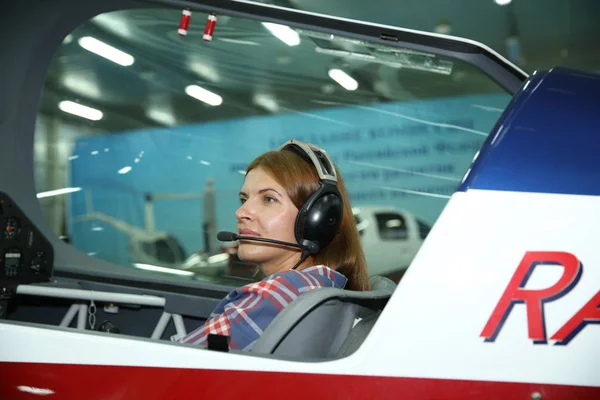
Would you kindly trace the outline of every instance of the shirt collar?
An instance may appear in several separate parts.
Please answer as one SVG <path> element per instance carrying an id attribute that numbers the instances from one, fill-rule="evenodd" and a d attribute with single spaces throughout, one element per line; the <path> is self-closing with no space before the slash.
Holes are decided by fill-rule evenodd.
<path id="1" fill-rule="evenodd" d="M 333 281 L 335 288 L 343 289 L 345 286 L 348 280 L 344 275 L 331 268 L 324 265 L 318 265 L 314 266 L 300 270 L 300 272 L 306 273 L 317 274 L 328 278 Z"/>

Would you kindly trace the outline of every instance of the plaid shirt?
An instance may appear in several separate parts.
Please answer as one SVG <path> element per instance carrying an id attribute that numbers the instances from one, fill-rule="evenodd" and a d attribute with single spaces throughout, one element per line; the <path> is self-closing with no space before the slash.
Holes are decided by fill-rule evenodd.
<path id="1" fill-rule="evenodd" d="M 247 351 L 251 350 L 256 341 L 271 322 L 282 309 L 303 293 L 314 289 L 327 287 L 344 288 L 348 278 L 328 267 L 320 265 L 300 270 L 288 270 L 274 274 L 258 282 L 247 285 L 232 291 L 217 305 L 204 325 L 181 338 L 178 342 L 194 344 L 206 344 L 208 334 L 218 334 L 230 337 L 230 348 Z"/>

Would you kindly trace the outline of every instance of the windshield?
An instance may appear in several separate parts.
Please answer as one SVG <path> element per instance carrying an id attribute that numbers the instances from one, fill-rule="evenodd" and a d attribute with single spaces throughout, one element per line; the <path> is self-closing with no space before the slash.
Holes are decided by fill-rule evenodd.
<path id="1" fill-rule="evenodd" d="M 36 129 L 36 183 L 40 204 L 54 231 L 86 254 L 129 268 L 235 285 L 256 278 L 255 267 L 237 259 L 235 242 L 220 243 L 215 236 L 219 230 L 237 231 L 235 215 L 247 165 L 257 156 L 294 137 L 323 147 L 339 167 L 350 194 L 353 207 L 370 207 L 373 215 L 398 210 L 405 224 L 401 242 L 368 233 L 378 227 L 365 219 L 360 229 L 364 244 L 370 275 L 390 275 L 406 268 L 511 97 L 475 67 L 463 62 L 395 47 L 370 44 L 356 40 L 252 20 L 218 15 L 211 41 L 203 41 L 209 14 L 193 11 L 185 36 L 178 35 L 182 9 L 144 9 L 113 12 L 97 16 L 68 35 L 56 53 L 45 84 Z M 408 254 L 400 263 L 398 254 Z M 391 246 L 384 252 L 378 246 Z"/>

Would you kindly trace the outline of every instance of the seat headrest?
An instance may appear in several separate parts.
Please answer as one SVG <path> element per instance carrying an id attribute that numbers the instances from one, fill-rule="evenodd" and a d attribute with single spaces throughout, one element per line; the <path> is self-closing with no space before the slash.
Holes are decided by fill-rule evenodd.
<path id="1" fill-rule="evenodd" d="M 377 291 L 386 292 L 392 294 L 396 288 L 396 284 L 388 278 L 381 276 L 374 276 L 370 278 L 371 291 Z"/>

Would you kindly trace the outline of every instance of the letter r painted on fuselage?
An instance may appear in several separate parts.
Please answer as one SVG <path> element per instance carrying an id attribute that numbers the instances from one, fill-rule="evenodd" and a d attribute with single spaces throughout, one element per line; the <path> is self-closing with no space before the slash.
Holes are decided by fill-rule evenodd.
<path id="1" fill-rule="evenodd" d="M 534 343 L 539 344 L 547 343 L 547 337 L 544 316 L 544 303 L 559 299 L 573 289 L 580 279 L 583 269 L 582 263 L 572 254 L 565 252 L 527 252 L 521 261 L 480 335 L 487 342 L 493 342 L 500 332 L 513 307 L 517 304 L 524 304 L 527 312 L 528 332 L 529 337 Z M 538 265 L 562 265 L 564 269 L 559 280 L 553 286 L 543 289 L 526 289 L 525 286 L 529 278 Z"/>

